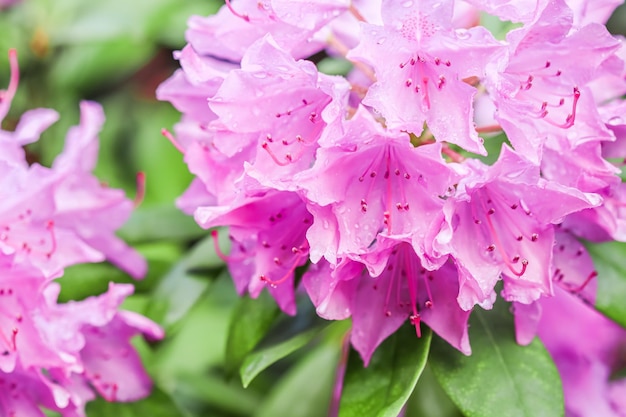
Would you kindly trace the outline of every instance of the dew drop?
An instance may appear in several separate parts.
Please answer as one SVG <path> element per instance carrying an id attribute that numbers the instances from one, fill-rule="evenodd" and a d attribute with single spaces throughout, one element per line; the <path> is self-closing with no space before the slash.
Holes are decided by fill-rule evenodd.
<path id="1" fill-rule="evenodd" d="M 471 36 L 470 32 L 467 29 L 461 28 L 455 30 L 458 39 L 466 40 L 470 38 Z"/>
<path id="2" fill-rule="evenodd" d="M 607 124 L 612 126 L 616 126 L 624 124 L 623 118 L 620 116 L 612 116 L 607 122 Z"/>
<path id="3" fill-rule="evenodd" d="M 404 7 L 407 8 L 413 6 L 413 1 L 409 0 L 402 3 L 403 8 Z"/>

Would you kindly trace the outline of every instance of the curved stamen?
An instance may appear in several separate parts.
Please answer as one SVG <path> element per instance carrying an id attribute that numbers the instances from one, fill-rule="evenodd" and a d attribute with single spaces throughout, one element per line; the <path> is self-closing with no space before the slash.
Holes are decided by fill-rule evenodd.
<path id="1" fill-rule="evenodd" d="M 146 176 L 144 172 L 138 172 L 136 175 L 136 193 L 133 204 L 136 209 L 143 201 L 145 197 L 146 185 Z"/>
<path id="2" fill-rule="evenodd" d="M 302 257 L 304 256 L 303 251 L 293 246 L 292 251 L 295 255 L 294 261 L 292 265 L 289 269 L 282 277 L 277 280 L 272 280 L 264 275 L 260 276 L 261 281 L 265 282 L 273 288 L 275 288 L 279 285 L 286 281 L 291 277 L 292 277 Z"/>
<path id="3" fill-rule="evenodd" d="M 177 150 L 183 154 L 185 154 L 185 150 L 182 146 L 176 139 L 168 129 L 162 128 L 161 133 L 164 137 L 168 139 Z"/>
<path id="4" fill-rule="evenodd" d="M 57 245 L 56 236 L 54 232 L 54 221 L 50 220 L 47 224 L 46 228 L 49 232 L 51 237 L 51 243 L 52 247 L 48 253 L 46 253 L 47 258 L 50 258 L 57 248 Z"/>
<path id="5" fill-rule="evenodd" d="M 0 121 L 2 121 L 6 116 L 9 110 L 12 101 L 16 93 L 19 82 L 19 67 L 17 57 L 17 51 L 14 49 L 10 49 L 8 53 L 10 68 L 10 79 L 8 87 L 4 92 L 0 91 Z"/>
<path id="6" fill-rule="evenodd" d="M 230 0 L 225 0 L 225 3 L 226 5 L 233 15 L 242 19 L 247 22 L 250 22 L 250 17 L 246 14 L 241 14 L 239 13 L 233 8 Z"/>

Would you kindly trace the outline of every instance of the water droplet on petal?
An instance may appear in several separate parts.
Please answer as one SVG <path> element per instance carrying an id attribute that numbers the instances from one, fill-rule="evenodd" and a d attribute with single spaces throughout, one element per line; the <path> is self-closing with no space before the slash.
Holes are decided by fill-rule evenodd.
<path id="1" fill-rule="evenodd" d="M 607 123 L 608 125 L 615 126 L 624 124 L 624 122 L 621 116 L 614 116 L 610 118 Z"/>
<path id="2" fill-rule="evenodd" d="M 458 39 L 460 39 L 465 40 L 470 38 L 471 36 L 470 32 L 467 29 L 461 28 L 455 30 Z"/>
<path id="3" fill-rule="evenodd" d="M 413 5 L 413 1 L 409 0 L 404 2 L 403 1 L 402 6 L 407 8 L 412 6 Z"/>

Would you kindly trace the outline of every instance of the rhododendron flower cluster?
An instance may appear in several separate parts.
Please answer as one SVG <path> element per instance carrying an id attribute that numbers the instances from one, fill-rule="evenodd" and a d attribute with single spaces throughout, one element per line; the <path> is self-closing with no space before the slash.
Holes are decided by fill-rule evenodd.
<path id="1" fill-rule="evenodd" d="M 64 149 L 50 168 L 27 162 L 23 146 L 38 140 L 41 133 L 59 117 L 55 111 L 47 109 L 31 110 L 23 114 L 14 131 L 0 130 L 0 288 L 0 414 L 4 416 L 43 416 L 42 407 L 59 412 L 62 416 L 83 416 L 86 402 L 94 398 L 96 392 L 109 401 L 132 401 L 147 395 L 151 384 L 129 339 L 137 333 L 157 340 L 163 336 L 162 330 L 151 321 L 133 312 L 117 310 L 125 298 L 133 292 L 132 284 L 110 284 L 106 293 L 80 301 L 57 304 L 60 287 L 54 280 L 63 274 L 64 268 L 80 263 L 108 260 L 138 278 L 146 273 L 146 261 L 114 234 L 128 217 L 133 206 L 122 191 L 105 187 L 91 173 L 95 165 L 98 151 L 98 133 L 104 120 L 102 108 L 94 102 L 82 102 L 80 123 L 68 132 Z M 6 117 L 18 83 L 17 54 L 11 49 L 9 56 L 11 67 L 11 80 L 7 90 L 0 91 L 0 122 Z"/>
<path id="2" fill-rule="evenodd" d="M 228 226 L 232 250 L 225 257 L 238 291 L 256 297 L 266 287 L 284 312 L 294 314 L 298 271 L 307 266 L 301 281 L 321 317 L 336 320 L 352 317 L 351 342 L 367 364 L 378 345 L 408 320 L 420 337 L 422 321 L 462 353 L 471 354 L 467 322 L 474 307 L 490 309 L 498 296 L 514 304 L 518 342 L 528 344 L 539 331 L 564 377 L 566 400 L 573 415 L 592 415 L 575 400 L 584 384 L 593 384 L 599 409 L 626 411 L 617 401 L 626 385 L 609 383 L 609 351 L 590 350 L 578 361 L 564 347 L 573 335 L 553 332 L 562 303 L 573 310 L 567 317 L 593 315 L 597 274 L 580 238 L 596 241 L 624 240 L 624 189 L 615 160 L 623 161 L 625 74 L 623 41 L 609 34 L 603 24 L 619 1 L 594 2 L 582 0 L 463 1 L 459 0 L 305 1 L 228 1 L 215 17 L 190 19 L 186 46 L 175 55 L 182 67 L 156 92 L 184 114 L 174 133 L 163 132 L 183 154 L 195 179 L 177 204 L 203 227 Z M 515 24 L 501 41 L 477 23 L 483 11 Z M 327 60 L 346 60 L 353 64 L 347 76 L 329 75 L 317 69 Z M 616 347 L 626 341 L 623 331 L 607 330 L 606 336 Z M 580 326 L 593 326 L 593 317 Z"/>

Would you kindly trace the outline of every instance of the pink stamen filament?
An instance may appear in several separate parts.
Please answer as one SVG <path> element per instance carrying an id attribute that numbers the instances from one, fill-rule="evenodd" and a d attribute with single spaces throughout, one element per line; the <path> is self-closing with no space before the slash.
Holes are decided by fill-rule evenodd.
<path id="1" fill-rule="evenodd" d="M 573 293 L 575 294 L 581 292 L 594 278 L 598 276 L 598 274 L 595 270 L 588 275 L 588 276 L 582 284 L 575 288 L 569 290 Z"/>
<path id="2" fill-rule="evenodd" d="M 411 276 L 405 273 L 409 292 L 410 301 L 411 299 L 412 314 L 409 318 L 411 324 L 415 326 L 417 338 L 421 338 L 421 329 L 420 325 L 421 319 L 416 305 L 417 301 L 417 284 L 416 279 L 413 273 L 415 271 L 411 271 Z"/>
<path id="3" fill-rule="evenodd" d="M 57 248 L 57 245 L 56 236 L 54 232 L 54 221 L 50 220 L 47 224 L 46 229 L 49 231 L 51 239 L 51 247 L 50 251 L 46 254 L 47 258 L 50 258 Z"/>
<path id="4" fill-rule="evenodd" d="M 500 254 L 503 261 L 510 271 L 516 276 L 521 277 L 525 273 L 528 264 L 528 260 L 524 259 L 521 260 L 522 266 L 521 271 L 516 271 L 513 266 L 513 262 L 509 258 L 504 250 L 504 247 L 494 226 L 491 220 L 491 216 L 496 212 L 489 211 L 485 216 L 490 233 L 495 241 L 495 248 L 493 248 L 494 245 L 490 246 L 489 250 L 497 249 Z"/>
<path id="5" fill-rule="evenodd" d="M 5 332 L 0 331 L 0 335 L 2 339 L 8 348 L 9 350 L 14 352 L 17 351 L 16 341 L 16 337 L 18 332 L 18 328 L 13 328 L 11 332 L 11 337 L 9 338 L 3 333 Z"/>
<path id="6" fill-rule="evenodd" d="M 502 132 L 503 128 L 498 124 L 494 124 L 496 125 L 491 125 L 479 127 L 476 127 L 475 129 L 477 133 L 493 133 Z"/>
<path id="7" fill-rule="evenodd" d="M 10 69 L 10 79 L 8 87 L 6 91 L 2 92 L 0 90 L 0 121 L 2 121 L 6 116 L 9 110 L 12 101 L 14 97 L 18 87 L 19 81 L 19 67 L 17 57 L 17 51 L 14 49 L 9 49 L 8 55 L 9 59 Z"/>
<path id="8" fill-rule="evenodd" d="M 170 141 L 170 142 L 177 150 L 183 154 L 185 154 L 185 150 L 172 134 L 169 130 L 168 130 L 164 128 L 162 129 L 161 130 L 161 134 Z"/>
<path id="9" fill-rule="evenodd" d="M 333 48 L 343 57 L 350 62 L 353 66 L 361 71 L 365 75 L 373 82 L 378 81 L 375 74 L 371 67 L 364 63 L 359 61 L 354 61 L 347 58 L 347 55 L 351 48 L 349 48 L 335 37 L 331 35 L 327 38 L 327 42 L 329 46 Z"/>
<path id="10" fill-rule="evenodd" d="M 465 161 L 465 157 L 464 157 L 455 151 L 450 148 L 446 143 L 442 147 L 442 153 L 447 156 L 454 162 L 460 163 L 464 161 Z"/>
<path id="11" fill-rule="evenodd" d="M 269 146 L 268 142 L 264 141 L 261 146 L 270 156 L 275 163 L 280 166 L 286 166 L 300 159 L 304 154 L 305 150 L 301 148 L 300 152 L 294 156 L 290 153 L 286 153 L 284 159 L 285 157 L 286 162 L 280 161 L 276 155 Z"/>
<path id="12" fill-rule="evenodd" d="M 349 7 L 349 11 L 358 21 L 367 23 L 367 21 L 358 10 L 354 5 L 352 2 Z"/>
<path id="13" fill-rule="evenodd" d="M 232 260 L 230 256 L 223 253 L 219 245 L 218 234 L 218 230 L 215 229 L 211 231 L 211 235 L 213 239 L 214 248 L 217 255 L 220 259 L 226 263 L 228 263 Z"/>
<path id="14" fill-rule="evenodd" d="M 289 116 L 294 112 L 305 108 L 311 104 L 306 99 L 302 99 L 302 104 L 299 105 L 293 108 L 282 113 L 276 113 L 274 117 L 279 118 L 285 116 Z"/>
<path id="15" fill-rule="evenodd" d="M 18 333 L 18 329 L 14 327 L 11 331 L 11 335 L 9 339 L 4 333 L 0 331 L 0 335 L 9 349 L 14 352 L 17 351 L 16 338 Z"/>
<path id="16" fill-rule="evenodd" d="M 239 13 L 232 7 L 231 2 L 230 0 L 225 0 L 225 3 L 226 5 L 233 15 L 242 19 L 247 22 L 250 22 L 250 18 L 248 15 Z"/>
<path id="17" fill-rule="evenodd" d="M 261 281 L 265 282 L 274 288 L 286 281 L 293 276 L 295 270 L 298 266 L 300 261 L 303 256 L 303 251 L 293 246 L 292 251 L 295 255 L 294 261 L 292 265 L 289 269 L 282 277 L 277 280 L 272 280 L 264 275 L 260 277 Z"/>
<path id="18" fill-rule="evenodd" d="M 143 201 L 145 197 L 146 185 L 146 176 L 144 172 L 138 172 L 136 175 L 136 193 L 133 204 L 136 209 Z"/>

